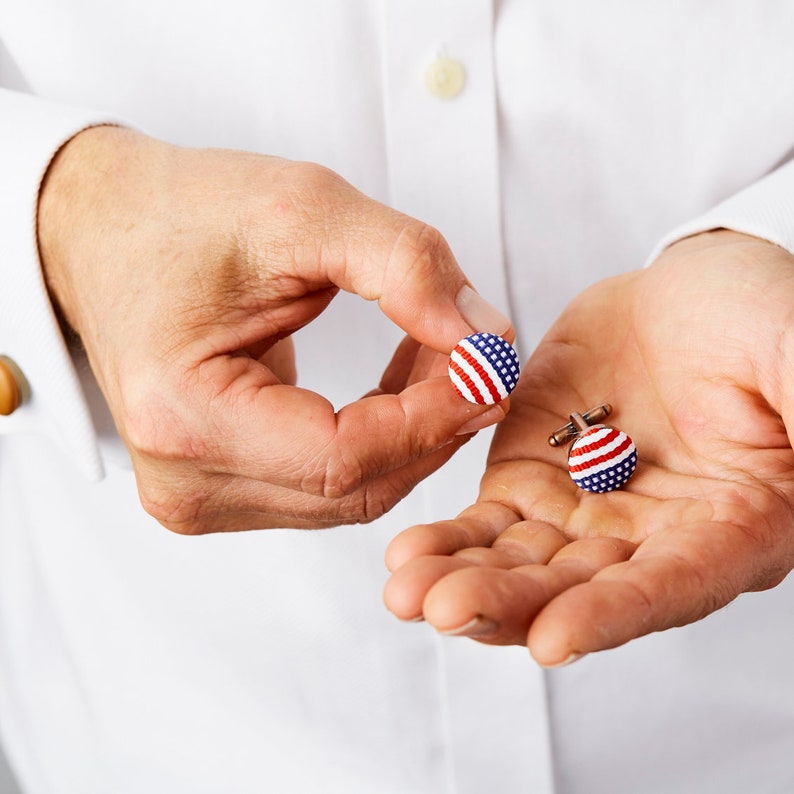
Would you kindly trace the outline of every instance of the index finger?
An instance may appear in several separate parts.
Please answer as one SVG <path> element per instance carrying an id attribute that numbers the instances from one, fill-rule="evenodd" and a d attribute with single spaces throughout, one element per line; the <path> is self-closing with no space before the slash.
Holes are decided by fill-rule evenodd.
<path id="1" fill-rule="evenodd" d="M 470 403 L 458 397 L 448 378 L 435 378 L 412 385 L 399 394 L 378 394 L 354 402 L 336 412 L 330 402 L 314 392 L 277 383 L 266 368 L 254 361 L 237 357 L 229 365 L 238 369 L 229 382 L 228 362 L 207 363 L 198 387 L 205 395 L 193 405 L 195 430 L 191 435 L 193 455 L 216 471 L 262 480 L 301 492 L 335 499 L 347 495 L 369 481 L 424 458 L 463 435 L 503 419 L 508 405 L 483 406 Z"/>

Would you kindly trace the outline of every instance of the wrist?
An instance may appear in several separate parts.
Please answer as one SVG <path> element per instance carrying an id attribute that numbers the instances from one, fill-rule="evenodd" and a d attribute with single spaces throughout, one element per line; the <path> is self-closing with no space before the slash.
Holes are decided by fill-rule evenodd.
<path id="1" fill-rule="evenodd" d="M 699 252 L 711 250 L 722 247 L 749 246 L 769 246 L 779 249 L 776 244 L 764 239 L 726 228 L 715 228 L 681 238 L 671 243 L 659 253 L 655 261 L 662 261 L 672 256 L 685 255 L 695 255 Z"/>
<path id="2" fill-rule="evenodd" d="M 85 129 L 74 136 L 61 147 L 52 160 L 42 181 L 39 193 L 36 229 L 41 267 L 55 309 L 64 324 L 76 333 L 80 333 L 75 286 L 81 278 L 81 270 L 91 258 L 90 252 L 98 243 L 97 237 L 102 231 L 102 184 L 125 156 L 124 150 L 138 134 L 119 127 L 104 125 Z"/>

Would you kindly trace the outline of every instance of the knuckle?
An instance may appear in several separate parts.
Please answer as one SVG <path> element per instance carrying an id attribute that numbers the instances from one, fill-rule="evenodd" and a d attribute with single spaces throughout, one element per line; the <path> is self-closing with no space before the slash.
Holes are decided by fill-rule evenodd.
<path id="1" fill-rule="evenodd" d="M 399 502 L 401 497 L 391 494 L 387 496 L 381 493 L 375 493 L 375 489 L 368 489 L 365 496 L 362 523 L 369 523 L 378 519 L 385 515 Z"/>
<path id="2" fill-rule="evenodd" d="M 266 180 L 260 200 L 250 202 L 243 211 L 243 224 L 242 239 L 258 241 L 262 240 L 262 210 L 266 212 L 270 222 L 267 239 L 259 243 L 268 259 L 287 265 L 294 265 L 293 259 L 307 258 L 319 262 L 328 257 L 339 258 L 340 240 L 345 236 L 339 232 L 355 226 L 356 208 L 360 206 L 361 194 L 340 175 L 326 167 L 310 162 L 285 161 L 275 183 L 272 178 Z"/>
<path id="3" fill-rule="evenodd" d="M 398 493 L 390 488 L 371 487 L 363 489 L 359 497 L 358 506 L 358 523 L 365 524 L 370 523 L 384 516 L 406 495 L 402 492 Z"/>
<path id="4" fill-rule="evenodd" d="M 338 525 L 368 524 L 384 516 L 396 503 L 398 499 L 392 501 L 379 496 L 373 496 L 369 489 L 361 489 L 358 491 L 342 499 L 335 500 L 325 507 L 323 511 L 323 518 Z"/>
<path id="5" fill-rule="evenodd" d="M 297 205 L 323 205 L 327 203 L 329 196 L 334 196 L 354 190 L 350 184 L 334 171 L 324 166 L 309 162 L 293 162 L 286 165 L 285 182 L 289 191 L 294 194 Z"/>
<path id="6" fill-rule="evenodd" d="M 206 432 L 192 432 L 182 411 L 160 398 L 149 395 L 146 399 L 138 400 L 136 407 L 127 410 L 123 423 L 123 434 L 125 442 L 132 452 L 143 458 L 153 461 L 199 461 L 207 457 L 211 451 L 208 442 L 210 435 Z"/>
<path id="7" fill-rule="evenodd" d="M 406 285 L 432 282 L 462 280 L 453 256 L 445 238 L 436 228 L 412 219 L 407 218 L 400 229 L 394 241 L 384 269 L 380 277 L 380 283 L 377 290 L 382 308 L 386 311 L 391 304 L 393 295 L 403 295 Z"/>
<path id="8" fill-rule="evenodd" d="M 201 517 L 203 500 L 196 495 L 178 493 L 170 488 L 149 484 L 139 485 L 139 498 L 143 509 L 169 531 L 182 535 L 195 535 L 204 534 L 205 530 Z"/>
<path id="9" fill-rule="evenodd" d="M 411 263 L 413 268 L 425 272 L 435 268 L 438 262 L 447 259 L 450 250 L 445 238 L 435 227 L 416 221 L 412 221 L 405 226 L 400 235 L 397 253 Z"/>
<path id="10" fill-rule="evenodd" d="M 360 488 L 343 502 L 341 512 L 345 523 L 368 524 L 384 516 L 407 495 L 411 488 L 410 484 L 386 478 L 377 480 L 369 485 Z"/>
<path id="11" fill-rule="evenodd" d="M 318 467 L 302 484 L 302 491 L 321 497 L 322 505 L 320 509 L 324 520 L 340 524 L 369 523 L 381 517 L 398 503 L 410 489 L 399 480 L 395 481 L 390 477 L 381 477 L 378 472 L 366 470 L 358 458 L 340 453 L 329 457 L 322 467 Z"/>
<path id="12" fill-rule="evenodd" d="M 337 173 L 331 169 L 316 163 L 305 162 L 297 164 L 301 171 L 303 180 L 308 186 L 312 186 L 320 190 L 335 189 L 347 185 L 344 179 Z"/>
<path id="13" fill-rule="evenodd" d="M 330 500 L 339 500 L 354 494 L 361 486 L 366 479 L 366 475 L 359 459 L 345 454 L 343 450 L 329 458 L 324 469 L 321 474 L 320 492 L 323 497 Z"/>

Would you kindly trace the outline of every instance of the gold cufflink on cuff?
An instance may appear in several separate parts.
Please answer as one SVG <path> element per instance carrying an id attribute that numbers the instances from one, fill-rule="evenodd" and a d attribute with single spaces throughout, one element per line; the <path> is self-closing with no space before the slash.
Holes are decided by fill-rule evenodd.
<path id="1" fill-rule="evenodd" d="M 27 393 L 27 383 L 21 370 L 12 359 L 0 354 L 0 416 L 9 416 L 23 403 Z"/>

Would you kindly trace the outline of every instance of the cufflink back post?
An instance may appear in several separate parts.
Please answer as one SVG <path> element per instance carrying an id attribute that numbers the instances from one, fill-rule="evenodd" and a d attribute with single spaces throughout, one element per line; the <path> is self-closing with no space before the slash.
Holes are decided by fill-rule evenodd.
<path id="1" fill-rule="evenodd" d="M 554 431 L 548 439 L 550 445 L 556 447 L 572 441 L 568 456 L 568 468 L 570 476 L 579 488 L 596 493 L 604 493 L 618 489 L 633 475 L 638 459 L 636 447 L 631 439 L 625 432 L 601 423 L 612 411 L 610 404 L 600 404 L 582 414 L 574 412 L 570 414 L 570 422 Z"/>

